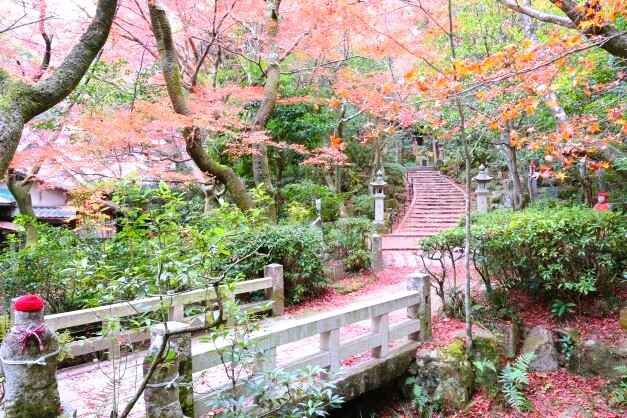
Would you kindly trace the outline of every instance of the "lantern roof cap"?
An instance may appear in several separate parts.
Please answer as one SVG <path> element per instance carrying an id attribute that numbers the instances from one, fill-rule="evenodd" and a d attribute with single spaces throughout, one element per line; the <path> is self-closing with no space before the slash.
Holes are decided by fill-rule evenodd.
<path id="1" fill-rule="evenodd" d="M 388 184 L 384 181 L 383 176 L 383 174 L 381 170 L 378 170 L 376 177 L 374 181 L 370 183 L 373 186 L 385 186 Z"/>
<path id="2" fill-rule="evenodd" d="M 492 180 L 494 178 L 493 177 L 489 175 L 487 171 L 485 166 L 482 164 L 479 169 L 479 174 L 473 179 L 479 182 L 486 182 L 486 183 Z"/>

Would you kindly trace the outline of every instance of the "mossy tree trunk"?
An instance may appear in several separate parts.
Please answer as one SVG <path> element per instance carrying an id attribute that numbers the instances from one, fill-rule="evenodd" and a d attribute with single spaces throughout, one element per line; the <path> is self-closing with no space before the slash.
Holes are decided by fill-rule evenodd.
<path id="1" fill-rule="evenodd" d="M 165 11 L 159 6 L 155 0 L 148 0 L 152 30 L 157 42 L 162 73 L 164 77 L 168 94 L 174 110 L 179 115 L 192 115 L 186 101 L 184 90 L 181 81 L 181 73 L 172 37 L 171 26 Z M 215 177 L 223 184 L 237 206 L 244 212 L 254 208 L 253 199 L 247 191 L 244 182 L 236 174 L 231 167 L 219 163 L 210 157 L 204 147 L 204 143 L 208 135 L 206 131 L 196 126 L 190 126 L 182 130 L 186 145 L 186 151 L 201 171 Z"/>
<path id="2" fill-rule="evenodd" d="M 38 232 L 35 224 L 37 219 L 33 206 L 30 191 L 33 184 L 34 177 L 40 169 L 37 166 L 35 171 L 22 180 L 18 180 L 16 173 L 10 170 L 9 175 L 8 187 L 16 201 L 20 214 L 26 217 L 26 223 L 25 227 L 26 231 L 26 241 L 25 246 L 29 247 L 37 244 L 38 240 Z"/>

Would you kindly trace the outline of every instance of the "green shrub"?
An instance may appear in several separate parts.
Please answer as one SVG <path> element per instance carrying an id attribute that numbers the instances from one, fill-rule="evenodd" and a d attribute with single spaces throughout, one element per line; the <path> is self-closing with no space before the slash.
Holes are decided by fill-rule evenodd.
<path id="1" fill-rule="evenodd" d="M 347 271 L 357 271 L 371 266 L 371 252 L 366 244 L 369 238 L 374 232 L 374 228 L 373 224 L 370 220 L 363 218 L 344 218 L 330 225 L 325 225 L 325 239 L 331 252 L 335 257 L 344 259 Z"/>
<path id="2" fill-rule="evenodd" d="M 499 283 L 505 290 L 517 285 L 535 294 L 562 301 L 561 305 L 570 308 L 569 301 L 580 302 L 582 298 L 593 295 L 608 295 L 618 282 L 627 258 L 627 224 L 625 215 L 615 212 L 599 212 L 583 207 L 563 207 L 551 205 L 546 205 L 517 212 L 499 211 L 473 216 L 471 254 L 475 265 L 486 285 L 489 295 L 492 290 L 492 283 Z M 442 240 L 449 245 L 459 245 L 459 236 L 463 231 L 462 227 L 438 234 L 426 242 Z"/>
<path id="3" fill-rule="evenodd" d="M 321 199 L 321 216 L 323 222 L 331 222 L 339 219 L 339 204 L 342 200 L 341 196 L 329 187 L 319 185 L 309 182 L 304 182 L 300 183 L 293 183 L 288 185 L 281 189 L 281 194 L 288 208 L 293 201 L 310 210 L 312 214 L 316 214 L 315 199 Z"/>
<path id="4" fill-rule="evenodd" d="M 304 222 L 312 220 L 313 216 L 311 210 L 298 202 L 294 201 L 289 203 L 287 207 L 288 218 L 290 222 Z"/>
<path id="5" fill-rule="evenodd" d="M 91 297 L 92 290 L 82 287 L 64 272 L 71 266 L 73 257 L 81 250 L 81 240 L 71 231 L 66 228 L 56 228 L 46 225 L 36 224 L 39 238 L 38 244 L 24 249 L 14 250 L 10 247 L 19 247 L 19 245 L 10 246 L 0 253 L 0 278 L 4 283 L 4 290 L 9 298 L 16 297 L 23 294 L 32 293 L 38 293 L 46 300 L 47 308 L 52 313 L 81 308 L 85 300 Z M 21 237 L 12 237 L 18 244 Z"/>
<path id="6" fill-rule="evenodd" d="M 352 212 L 356 217 L 364 217 L 373 220 L 374 218 L 374 196 L 371 194 L 359 194 L 361 195 L 356 195 L 351 198 Z"/>
<path id="7" fill-rule="evenodd" d="M 384 163 L 385 174 L 386 178 L 385 179 L 388 184 L 399 186 L 404 186 L 404 181 L 406 169 L 403 165 L 396 163 Z"/>
<path id="8" fill-rule="evenodd" d="M 19 250 L 20 236 L 12 238 L 17 245 L 10 245 L 0 253 L 0 277 L 8 297 L 37 292 L 46 300 L 48 310 L 54 313 L 145 297 L 149 294 L 164 294 L 168 292 L 180 292 L 205 286 L 218 275 L 215 269 L 222 262 L 230 262 L 233 238 L 252 230 L 261 209 L 246 215 L 228 205 L 205 214 L 192 207 L 181 192 L 171 190 L 164 183 L 152 188 L 137 186 L 132 181 L 124 184 L 114 193 L 113 202 L 124 216 L 116 220 L 120 231 L 111 238 L 102 240 L 80 235 L 66 228 L 57 228 L 37 223 L 39 238 L 37 245 Z"/>
<path id="9" fill-rule="evenodd" d="M 284 268 L 285 294 L 287 303 L 295 303 L 309 297 L 313 297 L 326 287 L 328 280 L 324 272 L 324 261 L 325 247 L 319 228 L 302 224 L 286 224 L 284 225 L 272 225 L 262 231 L 252 231 L 240 235 L 235 241 L 233 246 L 234 250 L 232 255 L 233 259 L 242 258 L 241 262 L 233 268 L 232 272 L 241 274 L 247 278 L 254 278 L 263 277 L 263 267 L 272 263 L 282 264 Z M 253 253 L 253 256 L 243 259 L 245 255 Z"/>
<path id="10" fill-rule="evenodd" d="M 550 207 L 541 209 L 534 208 L 519 212 L 505 214 L 501 212 L 477 219 L 473 234 L 477 238 L 474 244 L 475 254 L 480 254 L 480 263 L 484 272 L 492 278 L 497 277 L 506 285 L 518 284 L 535 293 L 540 293 L 562 301 L 576 300 L 594 293 L 607 294 L 614 288 L 627 258 L 627 224 L 625 216 L 620 213 L 608 212 L 603 213 L 582 207 Z"/>

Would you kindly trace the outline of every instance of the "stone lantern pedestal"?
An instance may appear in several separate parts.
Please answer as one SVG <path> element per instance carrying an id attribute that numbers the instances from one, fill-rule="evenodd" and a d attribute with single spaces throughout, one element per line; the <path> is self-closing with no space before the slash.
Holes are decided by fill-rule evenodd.
<path id="1" fill-rule="evenodd" d="M 477 204 L 476 210 L 480 213 L 488 213 L 488 193 L 487 185 L 493 178 L 489 176 L 484 165 L 481 165 L 479 174 L 473 179 L 476 180 L 477 184 L 476 194 Z"/>
<path id="2" fill-rule="evenodd" d="M 370 183 L 370 184 L 374 197 L 374 207 L 375 211 L 374 220 L 374 225 L 378 232 L 386 232 L 385 211 L 385 199 L 386 197 L 385 192 L 387 184 L 384 180 L 381 170 L 378 170 L 376 180 Z"/>

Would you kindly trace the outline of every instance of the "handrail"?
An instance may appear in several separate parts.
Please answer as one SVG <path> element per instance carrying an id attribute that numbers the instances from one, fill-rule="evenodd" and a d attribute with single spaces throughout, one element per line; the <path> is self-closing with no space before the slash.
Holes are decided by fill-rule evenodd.
<path id="1" fill-rule="evenodd" d="M 122 329 L 120 323 L 121 319 L 148 313 L 161 311 L 167 308 L 169 321 L 190 322 L 199 316 L 185 316 L 185 306 L 217 299 L 216 291 L 212 288 L 194 290 L 171 295 L 163 295 L 117 303 L 93 308 L 72 311 L 56 314 L 46 315 L 44 319 L 49 327 L 56 331 L 79 326 L 101 323 L 100 335 L 71 342 L 66 346 L 73 357 L 103 351 L 112 351 L 114 355 L 119 355 L 121 343 L 136 343 L 150 338 L 147 326 L 139 329 Z M 262 290 L 266 291 L 266 300 L 243 305 L 243 309 L 249 312 L 257 312 L 270 309 L 273 315 L 283 315 L 284 298 L 283 267 L 277 264 L 272 264 L 264 268 L 266 277 L 239 282 L 234 285 L 234 289 L 221 295 L 231 298 L 240 295 Z"/>
<path id="2" fill-rule="evenodd" d="M 389 296 L 372 301 L 354 304 L 347 307 L 315 315 L 295 321 L 287 321 L 274 324 L 253 334 L 251 340 L 257 352 L 263 352 L 263 360 L 257 364 L 256 372 L 266 372 L 278 367 L 287 371 L 293 371 L 308 366 L 319 366 L 333 373 L 340 371 L 343 360 L 367 351 L 371 352 L 372 362 L 389 357 L 392 342 L 407 338 L 406 345 L 431 338 L 431 313 L 429 293 L 429 277 L 423 274 L 417 282 L 414 275 L 407 291 L 395 292 L 394 296 Z M 192 360 L 192 372 L 197 373 L 223 364 L 220 349 L 227 347 L 229 341 L 207 342 L 204 347 L 200 344 L 193 345 Z M 319 350 L 283 364 L 277 364 L 277 349 L 281 346 L 320 335 Z M 349 339 L 342 339 L 339 332 L 342 327 L 364 321 L 371 319 L 371 330 L 368 334 Z M 196 417 L 209 412 L 206 401 L 219 394 L 219 390 L 209 394 L 196 394 L 194 401 L 194 411 Z M 391 324 L 388 315 L 402 309 L 407 309 L 407 319 Z M 221 390 L 230 390 L 226 386 Z M 360 367 L 366 364 L 361 362 Z"/>

